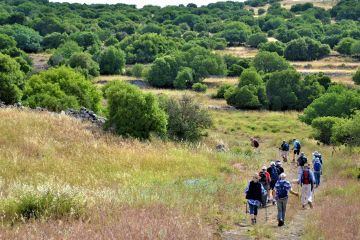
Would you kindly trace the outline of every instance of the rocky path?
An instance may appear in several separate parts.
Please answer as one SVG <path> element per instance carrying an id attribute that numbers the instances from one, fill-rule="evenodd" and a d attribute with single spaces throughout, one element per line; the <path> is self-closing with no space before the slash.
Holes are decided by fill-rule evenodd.
<path id="1" fill-rule="evenodd" d="M 304 232 L 304 228 L 307 214 L 309 209 L 305 210 L 301 209 L 301 204 L 298 198 L 293 198 L 288 204 L 288 209 L 292 207 L 292 209 L 294 212 L 292 218 L 285 223 L 285 226 L 281 227 L 277 227 L 277 209 L 276 205 L 269 205 L 266 210 L 263 208 L 259 210 L 257 227 L 251 226 L 249 218 L 251 217 L 247 214 L 246 220 L 240 224 L 239 223 L 237 228 L 233 230 L 225 232 L 221 235 L 221 239 L 226 240 L 246 240 L 259 239 L 252 236 L 252 232 L 256 231 L 256 227 L 262 228 L 266 228 L 268 232 L 270 232 L 268 239 L 287 240 L 301 240 Z M 287 166 L 288 180 L 296 179 L 296 169 L 291 166 Z M 297 184 L 292 184 L 294 190 L 298 192 Z"/>

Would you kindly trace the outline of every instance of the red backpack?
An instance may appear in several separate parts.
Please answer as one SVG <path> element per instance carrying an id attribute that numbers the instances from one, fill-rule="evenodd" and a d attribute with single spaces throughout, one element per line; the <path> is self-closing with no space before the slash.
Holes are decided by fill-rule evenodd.
<path id="1" fill-rule="evenodd" d="M 304 171 L 303 172 L 303 184 L 310 184 L 311 183 L 310 178 L 310 174 L 308 170 Z"/>

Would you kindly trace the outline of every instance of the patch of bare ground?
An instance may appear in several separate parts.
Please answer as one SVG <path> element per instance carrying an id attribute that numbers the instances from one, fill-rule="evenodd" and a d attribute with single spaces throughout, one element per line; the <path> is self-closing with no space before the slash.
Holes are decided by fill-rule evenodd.
<path id="1" fill-rule="evenodd" d="M 251 48 L 241 46 L 237 47 L 231 47 L 224 49 L 226 50 L 220 50 L 216 52 L 222 55 L 226 55 L 227 54 L 232 55 L 243 58 L 251 58 L 255 57 L 259 50 L 255 48 Z"/>
<path id="2" fill-rule="evenodd" d="M 287 9 L 288 9 L 292 8 L 290 7 L 296 4 L 312 3 L 313 3 L 314 6 L 319 7 L 326 9 L 328 9 L 332 8 L 335 4 L 336 6 L 337 0 L 285 0 L 281 2 L 282 6 L 283 7 Z"/>
<path id="3" fill-rule="evenodd" d="M 34 70 L 38 72 L 41 71 L 45 70 L 49 67 L 47 63 L 51 55 L 52 54 L 42 53 L 34 53 L 29 55 L 33 63 Z"/>

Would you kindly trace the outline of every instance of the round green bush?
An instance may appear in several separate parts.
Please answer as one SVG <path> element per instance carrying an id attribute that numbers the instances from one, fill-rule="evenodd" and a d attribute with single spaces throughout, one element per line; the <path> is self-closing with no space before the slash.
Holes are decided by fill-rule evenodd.
<path id="1" fill-rule="evenodd" d="M 196 83 L 192 85 L 192 89 L 197 92 L 206 92 L 207 90 L 207 85 L 200 83 Z"/>

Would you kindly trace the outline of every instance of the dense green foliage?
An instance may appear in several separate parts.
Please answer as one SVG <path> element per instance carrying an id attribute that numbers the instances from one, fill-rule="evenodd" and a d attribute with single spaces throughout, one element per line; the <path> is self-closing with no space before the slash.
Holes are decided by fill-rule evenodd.
<path id="1" fill-rule="evenodd" d="M 356 72 L 353 76 L 353 78 L 352 78 L 355 83 L 355 84 L 360 85 L 360 68 L 358 68 Z"/>
<path id="2" fill-rule="evenodd" d="M 12 104 L 18 102 L 21 98 L 21 89 L 23 85 L 24 81 L 24 75 L 20 68 L 20 65 L 13 59 L 6 55 L 0 53 L 0 101 L 2 101 L 6 104 Z"/>
<path id="3" fill-rule="evenodd" d="M 255 57 L 253 61 L 253 66 L 255 67 L 257 71 L 261 71 L 265 73 L 269 73 L 277 71 L 285 70 L 291 68 L 292 68 L 288 62 L 282 57 L 280 56 L 275 52 L 271 52 L 261 51 Z"/>
<path id="4" fill-rule="evenodd" d="M 179 99 L 172 99 L 164 97 L 161 98 L 161 105 L 163 109 L 164 109 L 168 116 L 167 134 L 169 137 L 171 139 L 179 141 L 188 141 L 193 142 L 198 141 L 201 139 L 204 130 L 212 126 L 212 121 L 210 116 L 208 112 L 195 103 L 193 99 L 185 95 Z"/>
<path id="5" fill-rule="evenodd" d="M 318 41 L 305 37 L 307 38 L 300 38 L 290 41 L 286 46 L 284 53 L 285 58 L 289 60 L 299 60 L 303 61 L 308 60 L 316 60 L 328 55 L 330 52 L 330 48 L 327 44 L 322 44 Z"/>
<path id="6" fill-rule="evenodd" d="M 33 76 L 29 79 L 25 83 L 23 100 L 25 104 L 33 108 L 38 107 L 42 107 L 52 111 L 58 111 L 65 110 L 68 108 L 73 108 L 77 109 L 83 106 L 98 112 L 99 108 L 99 104 L 101 95 L 95 86 L 81 74 L 68 67 L 62 66 L 57 68 L 52 68 Z"/>
<path id="7" fill-rule="evenodd" d="M 36 52 L 40 50 L 42 38 L 39 34 L 39 33 L 32 29 L 22 25 L 16 24 L 14 25 L 8 25 L 0 26 L 0 33 L 5 34 L 14 38 L 17 43 L 17 47 L 27 52 Z"/>
<path id="8" fill-rule="evenodd" d="M 99 76 L 99 68 L 100 70 L 98 63 L 94 61 L 89 53 L 79 52 L 78 53 L 74 53 L 70 58 L 68 62 L 69 66 L 73 68 L 77 68 L 87 77 L 93 76 L 94 77 Z"/>
<path id="9" fill-rule="evenodd" d="M 326 117 L 321 117 L 315 118 L 312 122 L 311 126 L 316 130 L 314 137 L 315 139 L 320 141 L 326 144 L 330 144 L 333 132 L 332 134 L 332 129 L 334 125 L 339 123 L 342 119 L 342 118 L 328 116 Z"/>
<path id="10" fill-rule="evenodd" d="M 207 85 L 205 84 L 200 83 L 196 83 L 192 85 L 192 89 L 197 92 L 206 92 L 207 90 Z"/>
<path id="11" fill-rule="evenodd" d="M 167 122 L 167 117 L 165 112 L 160 107 L 156 97 L 149 93 L 142 93 L 137 87 L 118 81 L 109 84 L 111 85 L 106 88 L 106 95 L 108 102 L 109 114 L 109 118 L 106 124 L 107 128 L 112 130 L 118 134 L 125 137 L 133 137 L 141 139 L 149 139 L 152 132 L 162 135 L 166 134 Z"/>
<path id="12" fill-rule="evenodd" d="M 122 51 L 116 48 L 111 46 L 111 47 L 107 48 L 103 51 L 101 53 L 99 57 L 99 61 L 100 71 L 101 74 L 117 74 L 121 73 L 124 68 L 125 64 L 125 53 Z"/>

